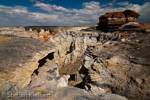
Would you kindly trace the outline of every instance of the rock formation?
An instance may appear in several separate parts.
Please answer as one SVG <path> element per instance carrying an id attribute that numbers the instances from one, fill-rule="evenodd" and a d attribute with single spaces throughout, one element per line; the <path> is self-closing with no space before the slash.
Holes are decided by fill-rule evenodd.
<path id="1" fill-rule="evenodd" d="M 101 15 L 99 18 L 99 27 L 101 30 L 108 31 L 116 31 L 120 25 L 130 22 L 135 22 L 136 18 L 138 18 L 140 15 L 134 11 L 130 10 L 126 10 L 122 12 L 121 11 L 119 12 L 111 12 L 104 14 L 106 15 Z"/>
<path id="2" fill-rule="evenodd" d="M 118 30 L 124 31 L 128 30 L 133 31 L 133 30 L 138 31 L 136 30 L 141 31 L 139 30 L 143 31 L 145 31 L 140 28 L 144 26 L 145 25 L 135 22 L 130 22 L 125 24 L 124 24 L 119 27 Z"/>
<path id="3" fill-rule="evenodd" d="M 145 81 L 149 75 L 149 54 L 148 50 L 149 46 L 149 35 L 143 35 L 136 33 L 135 32 L 133 36 L 129 33 L 125 33 L 120 40 L 118 36 L 117 42 L 116 40 L 111 41 L 107 44 L 100 46 L 94 46 L 93 48 L 89 48 L 88 52 L 91 52 L 84 55 L 87 56 L 83 58 L 85 58 L 83 65 L 79 71 L 79 72 L 83 70 L 82 69 L 86 68 L 87 72 L 86 74 L 84 74 L 83 80 L 85 78 L 86 81 L 85 88 L 87 91 L 91 92 L 96 95 L 99 95 L 107 93 L 116 93 L 133 99 L 146 98 L 148 97 L 149 91 L 147 88 L 149 88 L 149 81 Z M 123 39 L 125 39 L 124 41 L 118 42 Z M 82 72 L 79 76 L 82 77 L 83 75 L 82 76 Z M 85 64 L 88 62 L 90 64 Z M 92 66 L 87 66 L 87 65 L 91 65 Z M 142 75 L 139 74 L 142 73 Z"/>
<path id="4" fill-rule="evenodd" d="M 143 99 L 150 99 L 150 54 L 149 50 L 150 48 L 150 33 L 147 32 L 137 31 L 142 24 L 131 22 L 119 27 L 120 31 L 110 32 L 103 32 L 99 30 L 96 30 L 96 26 L 92 27 L 61 27 L 53 28 L 45 27 L 45 29 L 35 30 L 37 27 L 30 28 L 30 26 L 28 31 L 24 28 L 6 28 L 2 27 L 0 30 L 0 75 L 0 95 L 2 95 L 1 99 L 28 99 L 26 96 L 26 98 L 16 95 L 12 98 L 8 97 L 8 93 L 18 94 L 19 93 L 25 94 L 29 94 L 33 93 L 37 95 L 42 95 L 47 94 L 47 98 L 40 97 L 35 99 L 38 100 L 44 99 L 47 100 L 77 100 L 81 99 L 96 100 L 112 100 Z M 131 19 L 137 18 L 139 15 L 133 11 L 127 10 L 123 12 L 118 12 L 108 13 L 100 18 L 105 19 L 112 19 L 119 18 L 115 21 L 119 23 L 124 19 L 125 23 Z M 110 21 L 110 23 L 114 21 Z M 132 30 L 128 29 L 131 28 Z"/>
<path id="5" fill-rule="evenodd" d="M 91 34 L 90 32 L 88 33 L 81 32 L 80 35 L 69 34 L 65 34 L 65 33 L 62 35 L 60 34 L 53 39 L 53 43 L 56 43 L 60 45 L 59 52 L 58 54 L 66 54 L 65 56 L 59 56 L 61 59 L 62 57 L 61 62 L 65 62 L 63 66 L 63 67 L 60 68 L 60 73 L 64 75 L 70 75 L 69 84 L 71 86 L 82 88 L 91 93 L 95 95 L 100 95 L 110 93 L 115 93 L 126 96 L 127 97 L 133 99 L 145 98 L 149 98 L 149 90 L 146 88 L 149 88 L 149 82 L 147 77 L 149 76 L 149 54 L 148 50 L 149 46 L 149 36 L 147 33 L 143 33 L 130 31 L 127 31 L 122 33 L 117 32 L 111 33 L 96 32 Z M 80 43 L 80 48 L 78 48 L 71 44 L 76 44 L 79 37 L 83 42 Z M 76 53 L 76 48 L 80 51 L 85 50 L 84 53 Z M 67 38 L 69 42 L 66 44 L 65 42 Z M 139 73 L 143 73 L 142 76 L 139 76 Z M 72 51 L 67 55 L 67 51 Z M 82 54 L 83 54 L 82 64 L 81 62 Z M 80 57 L 74 57 L 74 55 L 78 55 Z M 67 46 L 64 50 L 64 45 Z M 146 54 L 143 55 L 143 50 Z M 66 62 L 65 59 L 69 59 Z M 62 37 L 60 38 L 58 40 L 58 37 Z M 82 49 L 85 47 L 87 49 Z M 63 43 L 65 44 L 60 44 Z M 144 56 L 139 56 L 142 55 Z M 73 60 L 71 59 L 74 58 Z"/>

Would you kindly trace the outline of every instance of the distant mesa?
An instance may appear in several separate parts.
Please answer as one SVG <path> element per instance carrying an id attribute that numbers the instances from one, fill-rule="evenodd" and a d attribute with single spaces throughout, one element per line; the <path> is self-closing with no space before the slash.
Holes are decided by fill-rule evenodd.
<path id="1" fill-rule="evenodd" d="M 99 29 L 106 31 L 114 31 L 118 30 L 118 27 L 129 22 L 135 22 L 136 18 L 138 18 L 140 16 L 137 12 L 130 10 L 124 10 L 126 11 L 111 12 L 104 14 L 106 15 L 101 15 L 99 18 Z"/>

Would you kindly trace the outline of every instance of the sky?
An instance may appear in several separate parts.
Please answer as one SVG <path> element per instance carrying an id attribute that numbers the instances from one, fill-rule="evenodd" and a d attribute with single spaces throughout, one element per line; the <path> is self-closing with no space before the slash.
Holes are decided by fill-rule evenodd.
<path id="1" fill-rule="evenodd" d="M 0 26 L 66 26 L 73 25 L 71 26 L 82 25 L 94 25 L 98 23 L 99 23 L 99 16 L 100 16 L 108 12 L 119 11 L 123 11 L 128 9 L 131 10 L 138 12 L 140 15 L 136 22 L 145 23 L 150 23 L 150 0 L 127 0 L 129 1 L 123 0 L 0 0 Z"/>

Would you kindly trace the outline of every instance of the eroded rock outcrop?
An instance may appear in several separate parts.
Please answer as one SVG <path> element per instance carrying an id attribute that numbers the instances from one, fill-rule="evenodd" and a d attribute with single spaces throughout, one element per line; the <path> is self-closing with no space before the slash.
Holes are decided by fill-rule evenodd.
<path id="1" fill-rule="evenodd" d="M 0 94 L 1 94 L 0 99 L 8 99 L 7 96 L 8 96 L 7 93 L 12 93 L 14 94 L 19 92 L 23 92 L 24 89 L 23 88 L 27 86 L 30 82 L 32 78 L 33 71 L 37 69 L 39 65 L 38 61 L 42 58 L 44 58 L 48 54 L 53 51 L 55 51 L 55 47 L 53 44 L 49 44 L 42 41 L 37 40 L 32 38 L 19 37 L 10 35 L 0 35 L 0 37 L 2 37 L 3 38 L 0 44 L 1 47 L 0 48 L 0 70 L 0 89 L 1 87 Z M 6 94 L 5 96 L 1 95 L 5 93 Z M 12 98 L 15 99 L 17 98 Z M 49 48 L 50 47 L 52 48 Z"/>
<path id="2" fill-rule="evenodd" d="M 150 61 L 149 56 L 150 52 L 148 51 L 150 39 L 149 41 L 149 35 L 139 33 L 135 33 L 133 34 L 126 32 L 128 33 L 122 34 L 122 38 L 117 37 L 115 40 L 107 42 L 107 44 L 102 44 L 102 46 L 94 46 L 93 48 L 89 48 L 86 52 L 90 52 L 85 54 L 83 65 L 79 71 L 79 72 L 83 71 L 84 73 L 80 73 L 80 77 L 85 81 L 86 81 L 85 85 L 83 85 L 86 90 L 96 95 L 100 95 L 108 93 L 115 93 L 126 96 L 127 97 L 133 99 L 146 99 L 150 98 L 149 95 L 149 89 L 147 88 L 150 88 L 149 81 L 149 59 Z M 120 40 L 125 39 L 125 42 Z M 87 71 L 86 74 L 84 71 Z"/>
<path id="3" fill-rule="evenodd" d="M 146 77 L 146 81 L 144 76 L 150 76 L 148 75 L 149 65 L 149 52 L 147 51 L 149 47 L 149 39 L 145 37 L 149 37 L 150 36 L 146 33 L 134 32 L 127 31 L 127 32 L 120 33 L 114 32 L 116 33 L 106 33 L 108 34 L 101 32 L 102 33 L 96 32 L 91 34 L 90 32 L 85 32 L 78 34 L 73 33 L 67 34 L 63 34 L 55 35 L 55 39 L 51 41 L 59 46 L 58 50 L 55 55 L 56 59 L 58 59 L 59 57 L 60 62 L 63 62 L 62 65 L 59 70 L 61 74 L 70 75 L 69 84 L 71 86 L 73 86 L 81 88 L 95 95 L 101 95 L 106 94 L 115 93 L 126 96 L 126 97 L 131 98 L 137 99 L 142 98 L 149 98 L 149 90 L 146 88 L 149 88 L 149 82 Z M 139 56 L 137 55 L 142 55 L 142 50 L 146 52 L 143 56 Z M 145 73 L 141 76 L 138 76 L 139 74 L 140 73 Z M 77 43 L 80 47 L 76 46 Z M 68 40 L 69 42 L 65 41 Z M 80 42 L 76 41 L 79 40 Z M 67 61 L 65 60 L 68 59 Z"/>
<path id="4" fill-rule="evenodd" d="M 129 23 L 121 25 L 118 29 L 122 31 L 124 31 L 129 30 L 127 31 L 131 30 L 131 31 L 135 30 L 135 31 L 139 30 L 140 31 L 141 30 L 142 31 L 141 27 L 145 26 L 144 25 L 140 23 L 134 22 L 129 22 Z M 144 31 L 144 30 L 143 29 L 143 31 Z"/>
<path id="5" fill-rule="evenodd" d="M 120 25 L 121 26 L 123 24 L 125 24 L 129 22 L 135 22 L 136 18 L 138 18 L 140 15 L 134 11 L 130 10 L 126 10 L 122 12 L 121 11 L 119 12 L 120 11 L 116 12 L 111 12 L 104 14 L 106 15 L 101 15 L 99 18 L 99 28 L 104 31 L 116 31 Z"/>
<path id="6" fill-rule="evenodd" d="M 60 29 L 56 33 L 52 35 L 47 31 L 41 30 L 38 35 L 42 38 L 49 39 L 49 43 L 45 43 L 41 41 L 36 40 L 32 38 L 24 38 L 14 37 L 14 39 L 10 39 L 12 36 L 0 44 L 2 47 L 0 50 L 4 53 L 0 53 L 4 58 L 3 60 L 1 57 L 0 63 L 6 66 L 5 68 L 1 67 L 1 85 L 0 85 L 3 90 L 0 91 L 0 93 L 6 93 L 8 92 L 17 93 L 21 92 L 25 94 L 32 92 L 36 94 L 45 94 L 43 93 L 51 94 L 50 98 L 45 99 L 63 100 L 68 99 L 74 100 L 79 99 L 94 99 L 98 100 L 100 99 L 109 100 L 107 99 L 113 100 L 120 99 L 118 100 L 137 99 L 150 99 L 149 83 L 150 75 L 149 76 L 150 64 L 150 55 L 149 51 L 150 47 L 150 37 L 149 33 L 145 33 L 129 31 L 125 31 L 123 32 L 119 31 L 110 33 L 110 32 L 107 33 L 95 30 L 94 28 L 88 28 L 87 30 L 85 29 L 75 31 L 75 30 Z M 124 28 L 125 26 L 134 24 L 136 23 L 131 23 L 121 27 Z M 14 61 L 11 59 L 15 57 Z M 30 30 L 31 33 L 34 30 Z M 4 89 L 3 86 L 7 86 Z M 15 64 L 13 65 L 13 61 Z M 42 98 L 38 98 L 39 100 Z"/>

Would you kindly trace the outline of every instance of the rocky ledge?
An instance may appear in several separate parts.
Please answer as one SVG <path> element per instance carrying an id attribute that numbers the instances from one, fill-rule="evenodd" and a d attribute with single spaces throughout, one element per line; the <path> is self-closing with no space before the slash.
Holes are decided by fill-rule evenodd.
<path id="1" fill-rule="evenodd" d="M 29 99 L 15 95 L 13 98 L 9 97 L 9 93 L 17 94 L 19 93 L 24 94 L 28 94 L 32 93 L 40 95 L 45 94 L 50 94 L 51 97 L 41 99 L 61 100 L 76 100 L 80 99 L 107 100 L 112 100 L 143 99 L 150 99 L 150 51 L 149 53 L 150 45 L 150 34 L 146 32 L 130 31 L 122 31 L 110 32 L 106 33 L 98 30 L 85 31 L 87 30 L 69 31 L 65 30 L 55 34 L 55 38 L 50 38 L 49 43 L 43 42 L 32 38 L 18 37 L 10 35 L 1 35 L 0 48 L 0 71 L 0 85 L 1 89 L 0 92 L 2 96 L 1 99 Z M 31 100 L 36 98 L 30 98 Z M 36 100 L 40 99 L 42 98 L 37 98 Z"/>

